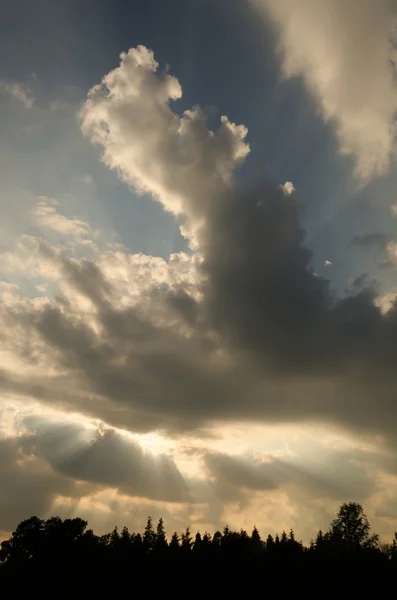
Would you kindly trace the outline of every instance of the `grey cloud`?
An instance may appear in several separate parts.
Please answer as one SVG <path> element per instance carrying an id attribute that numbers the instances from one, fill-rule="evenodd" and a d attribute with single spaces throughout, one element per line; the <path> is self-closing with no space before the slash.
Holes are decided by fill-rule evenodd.
<path id="1" fill-rule="evenodd" d="M 336 451 L 328 455 L 324 455 L 319 458 L 302 457 L 278 458 L 269 456 L 266 461 L 247 457 L 236 457 L 221 453 L 206 453 L 203 458 L 210 475 L 214 478 L 216 486 L 225 492 L 229 490 L 229 500 L 234 498 L 237 489 L 247 492 L 294 488 L 292 495 L 301 494 L 309 497 L 326 498 L 342 501 L 347 497 L 352 497 L 362 501 L 368 499 L 375 491 L 376 485 L 373 479 L 366 470 L 366 463 L 373 463 L 374 457 L 363 452 L 347 452 Z"/>
<path id="2" fill-rule="evenodd" d="M 185 283 L 172 287 L 151 285 L 129 306 L 118 303 L 117 286 L 112 285 L 99 265 L 91 261 L 60 258 L 42 244 L 40 252 L 57 263 L 64 287 L 76 291 L 91 303 L 92 314 L 75 307 L 66 292 L 43 307 L 4 308 L 4 324 L 24 339 L 34 338 L 60 373 L 28 378 L 3 371 L 4 388 L 100 418 L 114 425 L 141 431 L 157 429 L 178 433 L 229 420 L 296 421 L 304 420 L 331 421 L 351 428 L 384 433 L 392 440 L 397 428 L 397 410 L 394 402 L 397 319 L 396 307 L 385 313 L 376 305 L 376 290 L 365 282 L 339 298 L 332 290 L 329 281 L 313 273 L 310 249 L 305 246 L 305 233 L 300 221 L 301 201 L 291 188 L 264 181 L 245 187 L 232 182 L 232 169 L 247 155 L 246 131 L 225 120 L 217 136 L 211 135 L 203 118 L 186 115 L 182 119 L 170 109 L 170 99 L 180 98 L 181 90 L 176 78 L 156 76 L 157 65 L 151 52 L 142 47 L 123 56 L 121 66 L 106 77 L 105 95 L 91 94 L 83 110 L 87 132 L 106 149 L 106 162 L 124 173 L 130 182 L 155 194 L 168 210 L 183 214 L 201 261 L 197 267 L 201 275 L 195 296 Z M 155 130 L 147 156 L 137 156 L 133 132 L 140 132 L 139 110 Z M 138 99 L 129 113 L 129 95 L 123 96 L 123 106 L 113 106 L 114 95 L 107 93 L 124 78 Z M 181 166 L 181 147 L 171 154 L 182 130 L 184 143 L 192 145 L 188 170 Z M 103 107 L 110 124 L 118 152 L 111 156 L 113 145 L 98 119 Z M 211 160 L 225 176 L 212 178 Z M 190 175 L 205 182 L 192 190 Z"/>
<path id="3" fill-rule="evenodd" d="M 165 456 L 159 456 L 158 460 L 143 452 L 141 448 L 128 440 L 124 445 L 120 437 L 104 432 L 102 444 L 86 429 L 73 422 L 60 424 L 39 415 L 26 417 L 19 421 L 20 431 L 18 436 L 0 439 L 0 534 L 11 532 L 19 522 L 33 515 L 46 519 L 56 514 L 66 518 L 78 515 L 89 520 L 90 525 L 99 533 L 111 530 L 117 522 L 120 527 L 126 525 L 132 530 L 142 531 L 149 513 L 155 519 L 164 517 L 171 533 L 175 528 L 182 532 L 189 519 L 189 508 L 186 484 L 172 460 Z M 120 494 L 105 495 L 111 485 L 117 487 Z M 80 502 L 83 498 L 88 499 L 83 506 Z"/>
<path id="4" fill-rule="evenodd" d="M 56 496 L 61 495 L 71 497 L 77 497 L 88 490 L 83 488 L 79 490 L 74 481 L 54 471 L 44 462 L 29 454 L 24 453 L 22 440 L 18 438 L 6 438 L 0 440 L 0 478 L 1 482 L 0 503 L 0 528 L 8 532 L 17 525 L 20 521 L 33 515 L 48 516 Z"/>
<path id="5" fill-rule="evenodd" d="M 203 302 L 203 312 L 211 327 L 221 332 L 223 341 L 231 345 L 238 352 L 250 352 L 250 359 L 260 364 L 265 371 L 277 374 L 311 376 L 341 375 L 349 372 L 351 366 L 363 360 L 379 362 L 373 351 L 373 335 L 378 341 L 383 319 L 392 322 L 391 316 L 383 318 L 374 303 L 374 292 L 370 288 L 340 299 L 333 294 L 328 281 L 314 273 L 311 267 L 311 251 L 303 245 L 304 233 L 299 221 L 299 204 L 295 195 L 287 195 L 279 188 L 266 183 L 243 193 L 237 193 L 218 202 L 209 219 L 203 244 L 204 268 L 208 281 Z"/>
<path id="6" fill-rule="evenodd" d="M 396 314 L 394 308 L 384 315 L 375 303 L 376 291 L 365 284 L 340 299 L 333 293 L 327 280 L 315 275 L 310 267 L 311 253 L 303 244 L 304 232 L 299 221 L 300 207 L 296 194 L 286 195 L 282 189 L 269 183 L 264 183 L 245 192 L 236 190 L 215 201 L 199 238 L 203 259 L 202 300 L 187 299 L 182 290 L 175 293 L 163 288 L 147 292 L 136 306 L 122 308 L 115 303 L 115 291 L 96 264 L 63 260 L 63 272 L 69 285 L 93 303 L 98 327 L 94 329 L 87 318 L 72 311 L 66 297 L 36 310 L 16 311 L 4 308 L 4 321 L 28 338 L 36 335 L 65 374 L 60 377 L 23 380 L 23 375 L 11 377 L 4 372 L 4 384 L 10 392 L 32 394 L 45 401 L 71 407 L 119 426 L 139 430 L 161 429 L 175 432 L 190 430 L 218 421 L 234 419 L 285 421 L 311 419 L 325 420 L 392 433 L 397 423 L 397 416 L 393 401 Z M 183 323 L 189 327 L 187 334 L 183 328 Z"/>
<path id="7" fill-rule="evenodd" d="M 365 249 L 367 248 L 371 249 L 372 248 L 379 252 L 385 250 L 389 242 L 393 241 L 395 239 L 393 236 L 380 233 L 367 233 L 365 234 L 361 234 L 354 237 L 351 242 L 353 246 L 354 245 Z"/>
<path id="8" fill-rule="evenodd" d="M 385 259 L 379 264 L 379 268 L 384 269 L 394 269 L 396 268 L 396 264 L 394 260 L 389 259 Z"/>
<path id="9" fill-rule="evenodd" d="M 166 304 L 191 326 L 188 336 L 140 321 L 142 336 L 124 364 L 129 364 L 128 377 L 118 375 L 117 382 L 135 398 L 145 398 L 140 407 L 165 413 L 183 416 L 178 426 L 185 427 L 189 416 L 192 424 L 208 420 L 242 418 L 334 420 L 354 426 L 356 420 L 369 428 L 380 427 L 380 418 L 374 419 L 373 395 L 379 391 L 376 383 L 380 376 L 395 387 L 394 364 L 395 310 L 384 315 L 376 303 L 376 290 L 370 284 L 339 298 L 331 289 L 329 281 L 313 273 L 311 250 L 304 245 L 305 233 L 300 222 L 301 202 L 291 188 L 262 181 L 249 188 L 235 184 L 231 177 L 233 170 L 248 153 L 245 128 L 225 121 L 217 134 L 210 133 L 200 111 L 187 112 L 182 118 L 171 110 L 170 101 L 183 95 L 176 78 L 156 76 L 157 66 L 151 51 L 141 46 L 122 56 L 120 66 L 107 75 L 101 88 L 94 88 L 82 110 L 83 131 L 103 147 L 105 163 L 116 169 L 134 186 L 148 190 L 183 221 L 183 230 L 202 259 L 201 300 L 186 298 L 181 289 L 177 294 L 157 293 L 151 304 L 153 311 L 159 310 L 162 296 L 167 298 Z M 153 125 L 153 146 L 144 163 L 136 153 L 136 139 L 142 139 L 141 122 L 137 117 L 137 106 L 146 120 L 150 112 Z M 107 337 L 115 331 L 115 317 L 124 331 L 137 321 L 138 310 L 128 315 L 105 310 Z M 350 105 L 343 93 L 341 108 L 346 109 L 344 124 L 345 152 L 357 153 L 365 162 L 361 147 L 347 149 L 351 134 Z M 380 409 L 383 421 L 396 423 L 391 394 L 384 387 Z M 132 112 L 127 111 L 128 94 L 124 95 L 122 105 L 114 103 L 120 81 L 137 96 Z M 376 35 L 382 37 L 388 30 L 388 12 L 382 4 L 378 17 Z M 383 64 L 387 38 L 378 57 L 385 89 L 393 85 Z M 180 141 L 189 146 L 189 168 L 181 173 Z M 362 238 L 355 243 L 385 243 L 380 235 Z M 317 16 L 322 26 L 328 26 L 327 12 L 323 5 Z M 154 372 L 163 392 L 151 390 Z M 338 74 L 346 84 L 346 73 L 342 62 Z M 131 381 L 131 364 L 140 366 Z M 336 15 L 344 15 L 345 8 L 339 3 Z M 307 26 L 305 13 L 299 25 Z M 281 22 L 285 9 L 278 9 Z M 369 25 L 368 14 L 362 28 Z M 376 114 L 379 107 L 375 101 L 373 108 Z M 212 173 L 228 175 L 213 178 Z"/>
<path id="10" fill-rule="evenodd" d="M 217 484 L 226 483 L 236 487 L 241 487 L 253 490 L 268 490 L 275 489 L 276 485 L 273 476 L 263 463 L 259 462 L 249 461 L 222 453 L 212 453 L 205 454 L 205 464 L 211 475 L 215 477 Z"/>
<path id="11" fill-rule="evenodd" d="M 113 430 L 93 431 L 76 424 L 58 424 L 50 423 L 36 427 L 32 424 L 33 434 L 25 437 L 24 442 L 26 450 L 46 460 L 55 471 L 71 478 L 118 489 L 123 494 L 168 502 L 185 502 L 188 498 L 188 489 L 183 477 L 170 456 L 164 454 L 155 456 L 149 452 L 144 452 L 138 443 L 125 437 Z"/>

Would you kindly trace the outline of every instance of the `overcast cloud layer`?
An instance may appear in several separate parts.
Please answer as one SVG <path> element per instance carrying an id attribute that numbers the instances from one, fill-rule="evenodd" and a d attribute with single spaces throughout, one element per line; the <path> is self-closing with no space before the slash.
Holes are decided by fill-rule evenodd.
<path id="1" fill-rule="evenodd" d="M 0 432 L 0 469 L 3 485 L 0 497 L 0 531 L 8 532 L 19 520 L 34 513 L 82 514 L 103 528 L 114 526 L 115 518 L 139 528 L 148 514 L 168 520 L 172 528 L 188 524 L 213 529 L 227 522 L 233 526 L 294 527 L 305 540 L 328 521 L 338 503 L 351 499 L 366 503 L 381 532 L 392 525 L 397 504 L 395 446 L 397 424 L 396 395 L 397 313 L 393 290 L 381 290 L 364 275 L 342 296 L 335 293 L 329 281 L 314 272 L 302 222 L 303 200 L 291 181 L 273 182 L 263 178 L 241 183 L 236 172 L 250 154 L 248 128 L 222 115 L 212 131 L 205 110 L 196 106 L 180 114 L 174 103 L 182 98 L 182 84 L 158 63 L 151 49 L 140 45 L 120 55 L 120 63 L 89 91 L 78 114 L 82 134 L 98 148 L 102 161 L 135 192 L 149 194 L 174 216 L 190 249 L 165 258 L 132 252 L 110 241 L 81 216 L 65 216 L 61 201 L 42 195 L 32 199 L 28 229 L 0 257 L 0 381 L 3 403 Z M 366 2 L 368 11 L 354 11 L 357 3 L 322 3 L 303 2 L 298 15 L 294 3 L 261 2 L 277 24 L 284 76 L 303 75 L 325 118 L 334 120 L 341 151 L 355 157 L 356 173 L 363 180 L 389 169 L 394 143 L 394 81 L 389 57 L 390 4 Z M 370 232 L 353 237 L 351 247 L 386 252 L 388 264 L 395 265 L 395 238 L 386 233 Z M 4 85 L 3 90 L 28 109 L 28 89 L 24 97 Z M 363 69 L 353 58 L 353 50 L 362 48 Z M 330 32 L 337 21 L 339 37 Z M 274 435 L 282 444 L 274 447 Z M 378 49 L 367 57 L 368 48 Z"/>

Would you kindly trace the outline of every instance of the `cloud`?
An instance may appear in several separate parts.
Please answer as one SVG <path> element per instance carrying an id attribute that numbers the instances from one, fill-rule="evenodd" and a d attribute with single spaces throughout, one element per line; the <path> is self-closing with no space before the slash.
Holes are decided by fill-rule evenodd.
<path id="1" fill-rule="evenodd" d="M 298 493 L 319 498 L 343 501 L 347 497 L 358 498 L 361 502 L 367 499 L 374 493 L 376 486 L 374 477 L 366 471 L 366 462 L 372 463 L 380 456 L 355 450 L 326 452 L 318 445 L 316 449 L 317 454 L 316 458 L 303 455 L 295 457 L 276 457 L 269 455 L 265 455 L 261 458 L 253 458 L 249 456 L 234 456 L 218 452 L 210 452 L 204 455 L 204 461 L 210 475 L 221 490 L 221 494 L 226 496 L 230 493 L 232 499 L 237 492 L 267 491 L 290 488 L 291 496 Z M 343 460 L 343 469 L 340 468 L 340 460 Z"/>
<path id="2" fill-rule="evenodd" d="M 173 454 L 143 450 L 142 443 L 100 424 L 96 426 L 77 415 L 55 414 L 38 406 L 20 410 L 4 405 L 1 418 L 0 442 L 0 471 L 3 483 L 0 504 L 3 509 L 0 526 L 5 531 L 11 531 L 19 521 L 34 514 L 44 518 L 57 514 L 63 517 L 83 516 L 98 533 L 110 530 L 117 523 L 142 531 L 147 515 L 165 518 L 167 531 L 183 530 L 188 522 L 200 530 L 221 528 L 228 522 L 231 527 L 252 527 L 255 522 L 263 534 L 293 525 L 307 542 L 318 528 L 328 524 L 339 503 L 349 497 L 366 503 L 371 512 L 386 510 L 390 502 L 390 486 L 396 470 L 393 456 L 366 449 L 339 439 L 337 446 L 328 433 L 317 430 L 318 441 L 311 435 L 298 440 L 295 433 L 291 442 L 292 451 L 285 452 L 226 453 L 215 449 L 218 442 L 223 446 L 225 441 L 195 439 L 200 446 L 180 447 L 170 440 L 168 446 Z M 310 522 L 303 518 L 304 507 L 309 505 L 312 513 Z M 262 430 L 259 438 L 268 440 L 271 432 Z M 197 462 L 197 475 L 192 475 L 191 466 Z M 388 486 L 383 485 L 385 476 L 389 478 Z M 277 440 L 284 434 L 276 430 Z M 231 431 L 232 439 L 236 441 L 236 432 Z"/>
<path id="3" fill-rule="evenodd" d="M 389 242 L 393 239 L 392 236 L 381 233 L 364 233 L 359 235 L 354 236 L 351 243 L 355 246 L 360 246 L 366 248 L 373 246 L 379 249 L 383 250 Z"/>
<path id="4" fill-rule="evenodd" d="M 43 423 L 34 419 L 25 419 L 24 423 L 31 432 L 22 439 L 25 451 L 45 460 L 56 472 L 72 479 L 98 484 L 104 487 L 117 489 L 121 494 L 168 502 L 181 502 L 188 500 L 188 489 L 183 477 L 176 466 L 171 456 L 164 454 L 153 455 L 152 453 L 143 451 L 137 442 L 113 430 L 100 428 L 95 431 L 82 424 L 51 421 Z"/>
<path id="5" fill-rule="evenodd" d="M 289 195 L 296 191 L 294 186 L 292 182 L 288 181 L 282 186 L 281 186 L 285 194 Z"/>
<path id="6" fill-rule="evenodd" d="M 394 235 L 378 233 L 368 233 L 355 236 L 351 241 L 352 244 L 363 249 L 370 249 L 375 251 L 377 256 L 382 253 L 385 253 L 387 258 L 383 259 L 379 266 L 382 269 L 393 269 L 397 264 L 397 243 L 396 238 Z M 389 300 L 391 296 L 390 289 L 379 302 L 384 307 L 389 304 Z"/>
<path id="7" fill-rule="evenodd" d="M 52 231 L 67 236 L 83 236 L 92 235 L 89 226 L 82 220 L 77 218 L 69 219 L 57 211 L 59 204 L 57 200 L 43 196 L 37 198 L 36 204 L 33 210 L 33 220 L 40 229 Z"/>
<path id="8" fill-rule="evenodd" d="M 223 117 L 216 132 L 209 129 L 204 112 L 198 106 L 179 115 L 174 101 L 183 95 L 177 78 L 161 71 L 150 50 L 140 47 L 121 55 L 121 63 L 91 90 L 80 114 L 83 132 L 100 147 L 104 162 L 135 190 L 149 192 L 176 218 L 191 245 L 190 251 L 173 254 L 167 258 L 140 254 L 105 243 L 83 219 L 66 217 L 57 201 L 40 195 L 31 215 L 39 235 L 22 235 L 0 257 L 0 387 L 3 400 L 20 408 L 37 401 L 35 417 L 20 415 L 12 426 L 3 410 L 0 418 L 0 468 L 2 487 L 0 529 L 8 529 L 30 514 L 79 514 L 110 530 L 116 522 L 141 528 L 148 514 L 163 516 L 179 530 L 190 521 L 198 527 L 244 526 L 281 527 L 306 522 L 308 505 L 315 515 L 307 528 L 307 539 L 334 514 L 337 503 L 353 498 L 390 514 L 384 491 L 395 486 L 397 412 L 395 407 L 396 295 L 381 296 L 367 278 L 357 279 L 346 295 L 337 296 L 328 280 L 315 274 L 301 221 L 302 203 L 291 181 L 281 184 L 265 180 L 249 185 L 237 181 L 235 170 L 249 153 L 246 128 Z M 262 423 L 275 426 L 279 438 L 288 423 L 298 432 L 308 423 L 322 440 L 303 449 L 289 441 L 284 452 L 267 450 L 269 431 L 260 434 L 262 449 L 253 451 L 252 428 Z M 366 234 L 354 238 L 359 247 L 379 245 L 393 257 L 393 240 L 382 234 Z M 168 451 L 147 451 L 142 438 L 153 431 L 167 439 Z M 350 446 L 331 447 L 328 438 L 330 425 L 349 436 Z M 237 448 L 237 434 L 227 441 L 225 431 L 231 423 L 245 428 L 245 449 Z M 364 440 L 373 442 L 377 450 L 363 449 Z"/>
<path id="9" fill-rule="evenodd" d="M 41 515 L 48 514 L 57 495 L 72 496 L 79 496 L 78 487 L 75 482 L 55 472 L 43 461 L 33 456 L 24 453 L 20 439 L 16 438 L 0 439 L 0 475 L 2 483 L 2 491 L 0 497 L 0 530 L 8 531 L 17 525 L 19 521 L 35 514 Z"/>
<path id="10" fill-rule="evenodd" d="M 171 455 L 142 449 L 139 443 L 123 433 L 114 431 L 102 425 L 96 427 L 91 423 L 74 415 L 43 411 L 41 406 L 3 403 L 0 413 L 0 475 L 2 480 L 0 530 L 6 536 L 22 520 L 34 514 L 42 518 L 47 518 L 56 514 L 62 517 L 81 516 L 90 520 L 90 524 L 100 533 L 113 528 L 115 522 L 142 530 L 148 514 L 156 518 L 166 517 L 170 527 L 186 528 L 190 492 Z"/>
<path id="11" fill-rule="evenodd" d="M 104 77 L 102 82 L 91 89 L 81 111 L 81 130 L 103 149 L 103 161 L 111 168 L 116 169 L 123 179 L 140 191 L 149 192 L 162 203 L 165 209 L 177 215 L 183 214 L 199 223 L 205 214 L 208 202 L 212 202 L 219 191 L 230 187 L 234 168 L 243 161 L 250 149 L 245 140 L 247 128 L 233 123 L 224 115 L 216 132 L 208 130 L 205 113 L 198 107 L 186 110 L 181 117 L 171 110 L 170 103 L 181 98 L 183 91 L 178 80 L 167 72 L 160 73 L 152 51 L 142 45 L 120 54 L 120 65 Z"/>
<path id="12" fill-rule="evenodd" d="M 0 90 L 6 93 L 23 104 L 25 108 L 32 108 L 34 104 L 35 99 L 31 90 L 28 86 L 21 83 L 15 82 L 0 81 Z"/>
<path id="13" fill-rule="evenodd" d="M 357 235 L 351 240 L 352 244 L 362 248 L 374 248 L 379 251 L 385 250 L 388 244 L 393 240 L 393 236 L 392 236 L 377 232 L 378 233 L 369 233 Z"/>
<path id="14" fill-rule="evenodd" d="M 386 172 L 394 155 L 395 141 L 395 117 L 397 106 L 397 90 L 395 82 L 395 35 L 396 15 L 393 4 L 387 0 L 304 0 L 298 3 L 293 0 L 253 0 L 253 4 L 276 25 L 284 78 L 302 76 L 308 89 L 317 100 L 324 120 L 334 122 L 342 154 L 354 156 L 356 176 L 363 181 Z"/>
<path id="15" fill-rule="evenodd" d="M 314 274 L 311 264 L 312 252 L 304 244 L 305 233 L 300 222 L 301 202 L 290 182 L 281 186 L 265 180 L 249 186 L 236 183 L 233 171 L 247 153 L 246 129 L 224 119 L 217 133 L 209 131 L 199 108 L 187 112 L 181 117 L 171 110 L 169 101 L 182 95 L 180 83 L 168 73 L 160 74 L 152 52 L 140 46 L 121 56 L 121 65 L 105 76 L 103 84 L 92 89 L 81 113 L 83 130 L 103 147 L 105 162 L 137 188 L 148 190 L 183 221 L 183 230 L 195 236 L 195 253 L 171 255 L 170 260 L 99 248 L 92 258 L 76 257 L 63 244 L 56 246 L 33 236 L 22 236 L 15 251 L 2 256 L 2 269 L 9 278 L 13 270 L 37 276 L 36 286 L 51 281 L 58 289 L 51 298 L 28 299 L 10 295 L 8 305 L 2 307 L 3 336 L 9 358 L 1 376 L 6 393 L 30 397 L 66 409 L 72 409 L 116 426 L 138 431 L 163 430 L 173 434 L 211 427 L 215 423 L 233 420 L 303 421 L 315 420 L 390 434 L 397 422 L 392 400 L 395 381 L 393 354 L 395 309 L 386 312 L 378 306 L 377 291 L 367 284 L 344 297 L 336 297 L 327 280 Z M 58 232 L 85 233 L 88 224 L 63 217 L 46 198 L 38 203 L 38 220 Z"/>

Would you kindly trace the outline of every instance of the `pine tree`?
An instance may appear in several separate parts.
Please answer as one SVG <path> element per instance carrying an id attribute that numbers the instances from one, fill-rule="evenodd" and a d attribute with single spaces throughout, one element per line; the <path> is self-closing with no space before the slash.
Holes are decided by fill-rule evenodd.
<path id="1" fill-rule="evenodd" d="M 160 550 L 160 551 L 167 547 L 166 533 L 165 532 L 163 519 L 161 518 L 160 518 L 157 525 L 155 537 L 155 545 L 156 551 Z"/>
<path id="2" fill-rule="evenodd" d="M 267 537 L 266 542 L 266 551 L 270 553 L 274 550 L 275 544 L 275 542 L 273 537 L 270 533 Z"/>
<path id="3" fill-rule="evenodd" d="M 202 542 L 206 544 L 207 544 L 211 543 L 212 537 L 210 532 L 209 534 L 206 530 L 203 536 L 202 541 Z"/>
<path id="4" fill-rule="evenodd" d="M 324 535 L 321 529 L 320 529 L 317 534 L 315 544 L 315 550 L 321 552 L 324 548 L 325 542 Z"/>
<path id="5" fill-rule="evenodd" d="M 149 515 L 145 528 L 143 538 L 143 543 L 146 551 L 152 551 L 154 547 L 156 538 L 152 523 L 152 519 Z"/>
<path id="6" fill-rule="evenodd" d="M 212 540 L 212 545 L 217 548 L 220 547 L 220 546 L 222 542 L 222 534 L 221 532 L 217 530 L 214 534 Z"/>
<path id="7" fill-rule="evenodd" d="M 226 525 L 223 530 L 221 539 L 220 544 L 221 542 L 221 546 L 224 550 L 229 548 L 230 550 L 230 546 L 232 541 L 232 537 L 230 529 L 229 529 L 228 525 Z"/>
<path id="8" fill-rule="evenodd" d="M 211 534 L 206 531 L 205 530 L 202 540 L 201 544 L 203 553 L 207 555 L 211 554 L 212 544 L 212 538 Z"/>
<path id="9" fill-rule="evenodd" d="M 129 545 L 131 542 L 131 536 L 130 536 L 128 528 L 125 526 L 124 526 L 121 533 L 120 537 L 120 541 L 125 545 Z"/>
<path id="10" fill-rule="evenodd" d="M 131 536 L 127 527 L 124 526 L 123 528 L 120 536 L 118 546 L 125 556 L 126 555 L 128 554 L 130 549 L 132 546 L 132 541 Z"/>
<path id="11" fill-rule="evenodd" d="M 110 546 L 114 547 L 118 547 L 117 546 L 120 540 L 120 536 L 118 532 L 118 528 L 117 525 L 116 525 L 110 535 L 110 539 L 109 542 Z"/>
<path id="12" fill-rule="evenodd" d="M 262 543 L 260 535 L 255 525 L 254 527 L 251 536 L 251 546 L 256 553 L 262 549 Z"/>
<path id="13" fill-rule="evenodd" d="M 196 553 L 201 552 L 203 544 L 201 535 L 199 531 L 196 534 L 193 546 L 193 551 Z"/>
<path id="14" fill-rule="evenodd" d="M 171 539 L 169 546 L 170 550 L 174 553 L 178 552 L 180 549 L 180 541 L 178 533 L 175 531 L 172 536 Z"/>
<path id="15" fill-rule="evenodd" d="M 132 548 L 133 554 L 136 557 L 142 557 L 144 554 L 144 546 L 142 537 L 140 533 L 138 533 L 134 536 Z"/>
<path id="16" fill-rule="evenodd" d="M 190 527 L 188 526 L 183 534 L 182 533 L 181 540 L 181 547 L 183 551 L 189 553 L 192 547 L 193 543 L 192 536 L 191 537 Z"/>

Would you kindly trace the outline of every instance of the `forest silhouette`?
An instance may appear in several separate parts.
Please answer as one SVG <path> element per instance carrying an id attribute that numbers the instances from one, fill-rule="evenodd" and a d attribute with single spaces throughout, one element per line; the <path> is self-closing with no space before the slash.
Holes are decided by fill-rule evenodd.
<path id="1" fill-rule="evenodd" d="M 180 535 L 175 532 L 167 539 L 163 518 L 155 526 L 149 516 L 143 533 L 130 533 L 127 527 L 99 536 L 87 527 L 87 522 L 80 518 L 62 520 L 59 516 L 43 520 L 35 516 L 21 522 L 8 540 L 2 542 L 0 553 L 0 593 L 7 598 L 28 597 L 53 598 L 99 597 L 118 594 L 131 597 L 139 593 L 151 598 L 161 593 L 177 597 L 234 597 L 246 592 L 265 599 L 270 594 L 285 598 L 297 593 L 310 597 L 332 597 L 337 593 L 343 598 L 367 597 L 382 598 L 395 594 L 397 579 L 397 533 L 391 543 L 381 543 L 377 535 L 371 533 L 370 525 L 361 505 L 352 502 L 343 504 L 327 532 L 320 531 L 307 547 L 296 539 L 293 530 L 263 539 L 255 526 L 250 534 L 243 530 L 233 532 L 228 526 L 212 535 L 207 532 L 193 534 L 189 527 Z"/>

